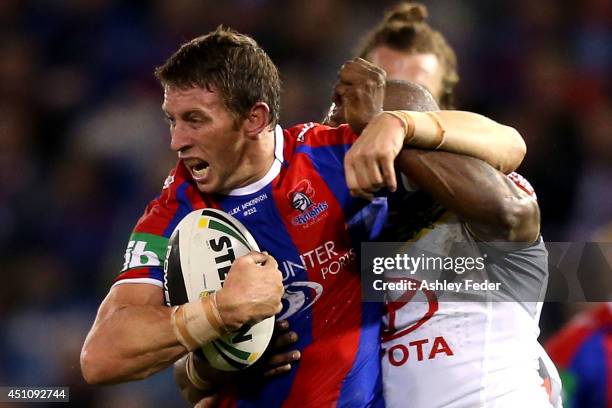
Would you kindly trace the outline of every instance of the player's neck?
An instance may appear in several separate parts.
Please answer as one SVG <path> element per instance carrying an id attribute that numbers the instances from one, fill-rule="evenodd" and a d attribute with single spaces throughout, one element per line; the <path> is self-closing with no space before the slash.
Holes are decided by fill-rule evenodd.
<path id="1" fill-rule="evenodd" d="M 249 141 L 250 146 L 244 151 L 244 155 L 241 161 L 242 176 L 239 181 L 230 191 L 222 192 L 226 194 L 234 190 L 246 187 L 261 180 L 270 172 L 275 160 L 275 134 L 274 129 L 263 131 L 257 139 Z"/>
<path id="2" fill-rule="evenodd" d="M 253 149 L 248 149 L 246 158 L 247 162 L 251 164 L 252 168 L 252 175 L 244 185 L 247 185 L 262 179 L 267 173 L 273 165 L 275 157 L 275 138 L 274 129 L 263 131 L 259 139 L 253 141 Z"/>

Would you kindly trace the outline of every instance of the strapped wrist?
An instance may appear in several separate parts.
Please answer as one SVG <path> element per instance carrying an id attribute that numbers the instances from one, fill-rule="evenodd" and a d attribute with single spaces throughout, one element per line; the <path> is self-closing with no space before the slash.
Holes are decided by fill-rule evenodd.
<path id="1" fill-rule="evenodd" d="M 405 134 L 404 144 L 419 148 L 435 150 L 439 149 L 444 144 L 445 138 L 445 130 L 436 112 L 395 111 L 385 111 L 383 112 L 395 117 L 401 121 L 404 128 Z"/>
<path id="2" fill-rule="evenodd" d="M 196 388 L 201 391 L 209 391 L 214 388 L 214 384 L 201 378 L 195 366 L 193 353 L 188 353 L 185 368 L 187 377 L 191 384 Z"/>
<path id="3" fill-rule="evenodd" d="M 211 324 L 215 330 L 220 336 L 227 333 L 229 331 L 226 326 L 220 314 L 217 303 L 217 292 L 213 292 L 210 296 L 210 301 L 204 304 L 204 309 L 206 313 L 208 319 Z"/>
<path id="4" fill-rule="evenodd" d="M 211 296 L 206 296 L 197 300 L 174 308 L 171 315 L 171 323 L 177 339 L 187 350 L 192 351 L 201 346 L 227 333 L 226 327 L 219 313 L 216 303 L 216 298 L 214 294 Z"/>

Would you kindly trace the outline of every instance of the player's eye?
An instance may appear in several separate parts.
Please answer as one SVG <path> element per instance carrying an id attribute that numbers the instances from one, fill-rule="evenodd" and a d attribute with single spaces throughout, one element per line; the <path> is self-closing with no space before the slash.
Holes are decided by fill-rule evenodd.
<path id="1" fill-rule="evenodd" d="M 174 127 L 176 123 L 174 119 L 168 116 L 166 116 L 165 115 L 164 120 L 168 125 L 171 129 L 172 128 Z"/>
<path id="2" fill-rule="evenodd" d="M 206 118 L 199 114 L 191 114 L 189 115 L 188 115 L 183 118 L 185 122 L 190 128 L 195 129 L 199 129 L 206 124 L 207 121 Z"/>
<path id="3" fill-rule="evenodd" d="M 185 119 L 187 122 L 195 124 L 198 124 L 203 122 L 203 118 L 201 116 L 197 115 L 190 115 L 185 118 Z"/>

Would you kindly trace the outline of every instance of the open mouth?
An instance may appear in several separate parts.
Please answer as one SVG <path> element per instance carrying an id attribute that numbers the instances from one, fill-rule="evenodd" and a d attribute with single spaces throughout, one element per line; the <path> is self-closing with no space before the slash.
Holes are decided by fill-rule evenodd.
<path id="1" fill-rule="evenodd" d="M 199 180 L 205 178 L 208 173 L 210 167 L 208 162 L 203 160 L 195 159 L 190 159 L 185 161 L 185 165 L 189 168 L 195 180 Z"/>

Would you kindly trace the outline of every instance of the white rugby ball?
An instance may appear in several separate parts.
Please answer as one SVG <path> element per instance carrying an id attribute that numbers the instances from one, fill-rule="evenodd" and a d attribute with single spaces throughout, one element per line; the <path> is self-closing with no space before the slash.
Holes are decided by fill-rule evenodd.
<path id="1" fill-rule="evenodd" d="M 222 211 L 214 209 L 200 209 L 192 212 L 180 221 L 169 239 L 164 269 L 164 286 L 166 302 L 169 306 L 179 305 L 199 299 L 222 288 L 227 274 L 234 260 L 253 250 L 259 251 L 259 247 L 249 232 L 237 219 Z M 229 333 L 214 341 L 201 347 L 203 353 L 212 366 L 220 370 L 231 371 L 242 369 L 252 365 L 263 353 L 267 347 L 271 338 L 274 326 L 274 317 L 272 316 L 252 326 L 245 325 L 238 331 Z"/>

